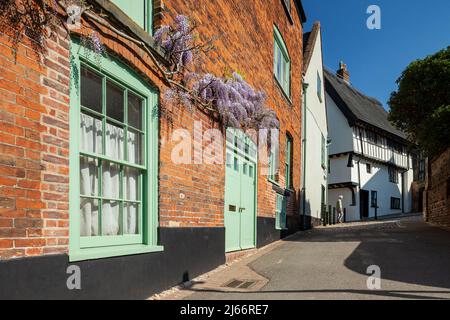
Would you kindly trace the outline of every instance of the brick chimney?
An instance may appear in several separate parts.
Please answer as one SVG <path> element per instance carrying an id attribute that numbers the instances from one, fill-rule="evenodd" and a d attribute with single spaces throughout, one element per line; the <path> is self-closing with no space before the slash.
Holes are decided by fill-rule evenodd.
<path id="1" fill-rule="evenodd" d="M 337 72 L 337 76 L 344 80 L 345 82 L 349 84 L 350 82 L 350 75 L 347 69 L 347 65 L 341 61 L 339 64 L 339 68 Z"/>

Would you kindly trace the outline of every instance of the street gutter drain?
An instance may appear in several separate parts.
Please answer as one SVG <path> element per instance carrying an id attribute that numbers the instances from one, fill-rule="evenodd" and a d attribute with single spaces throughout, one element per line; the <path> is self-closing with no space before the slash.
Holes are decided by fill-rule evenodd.
<path id="1" fill-rule="evenodd" d="M 233 288 L 244 289 L 248 289 L 256 283 L 258 281 L 253 280 L 245 281 L 234 279 L 224 285 L 222 286 L 224 287 Z"/>

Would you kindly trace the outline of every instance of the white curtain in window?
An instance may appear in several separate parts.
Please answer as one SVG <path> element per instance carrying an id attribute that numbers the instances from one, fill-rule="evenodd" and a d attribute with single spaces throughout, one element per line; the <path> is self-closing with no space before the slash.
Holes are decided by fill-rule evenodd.
<path id="1" fill-rule="evenodd" d="M 103 189 L 103 198 L 110 199 L 120 199 L 120 191 L 119 187 L 120 183 L 120 166 L 115 164 L 104 162 L 102 167 L 103 171 Z M 103 200 L 102 213 L 102 235 L 119 235 L 119 229 L 120 202 L 111 200 Z M 115 142 L 110 140 L 106 143 L 113 143 Z"/>
<path id="2" fill-rule="evenodd" d="M 124 160 L 124 132 L 123 128 L 117 126 L 109 123 L 107 123 L 106 126 L 106 155 L 111 158 L 119 160 Z"/>
<path id="3" fill-rule="evenodd" d="M 81 113 L 80 122 L 81 134 L 80 146 L 83 151 L 95 153 L 100 153 L 102 148 L 102 124 L 101 120 L 92 117 Z M 80 191 L 81 195 L 90 196 L 98 196 L 98 165 L 97 161 L 91 158 L 81 157 L 80 162 Z M 98 200 L 95 200 L 87 198 L 81 198 L 80 203 L 81 214 L 80 219 L 80 236 L 94 236 L 98 235 Z"/>
<path id="4" fill-rule="evenodd" d="M 139 194 L 138 196 L 139 188 L 139 171 L 134 169 L 129 169 L 125 171 L 124 180 L 124 196 L 126 200 L 133 201 L 139 200 Z M 127 203 L 125 207 L 125 216 L 126 214 L 124 229 L 124 233 L 129 234 L 137 234 L 138 210 L 138 205 L 134 203 Z"/>
<path id="5" fill-rule="evenodd" d="M 119 233 L 120 202 L 116 201 L 108 201 L 104 200 L 102 208 L 102 235 L 107 236 L 118 235 Z M 123 160 L 124 140 L 124 129 L 115 125 L 108 123 L 106 125 L 106 150 L 107 156 L 114 159 Z M 120 179 L 120 169 L 119 165 L 108 163 L 104 163 L 103 170 L 103 198 L 112 199 L 119 199 L 120 197 L 119 191 Z"/>
<path id="6" fill-rule="evenodd" d="M 102 184 L 103 198 L 112 200 L 103 200 L 102 213 L 102 235 L 106 236 L 119 235 L 120 202 L 113 199 L 120 199 L 120 166 L 109 162 L 103 162 L 102 169 Z M 81 150 L 98 154 L 102 154 L 102 139 L 101 135 L 102 127 L 102 121 L 81 113 Z M 98 196 L 98 161 L 93 159 L 82 157 L 80 163 L 80 194 L 87 196 Z M 81 206 L 80 232 L 81 236 L 99 236 L 98 223 L 99 208 L 97 200 L 81 198 Z M 111 124 L 106 124 L 106 147 L 107 157 L 123 160 L 124 150 L 124 129 Z M 123 197 L 127 200 L 139 200 L 139 170 L 127 169 L 124 173 Z M 139 208 L 137 204 L 124 203 L 124 234 L 138 234 L 138 216 Z M 140 163 L 140 136 L 136 133 L 128 133 L 128 160 L 132 163 Z"/>
<path id="7" fill-rule="evenodd" d="M 125 171 L 124 180 L 124 196 L 126 200 L 139 200 L 139 170 L 129 168 Z M 138 221 L 138 205 L 130 203 L 125 206 L 124 214 L 126 215 L 124 227 L 124 234 L 134 234 L 138 233 L 137 227 Z M 139 164 L 141 163 L 140 158 L 140 154 L 141 150 L 140 141 L 141 140 L 139 134 L 129 131 L 127 137 L 128 161 L 132 163 Z"/>
<path id="8" fill-rule="evenodd" d="M 101 154 L 102 150 L 102 121 L 98 119 L 88 115 L 81 113 L 80 120 L 81 137 L 80 146 L 82 151 Z"/>

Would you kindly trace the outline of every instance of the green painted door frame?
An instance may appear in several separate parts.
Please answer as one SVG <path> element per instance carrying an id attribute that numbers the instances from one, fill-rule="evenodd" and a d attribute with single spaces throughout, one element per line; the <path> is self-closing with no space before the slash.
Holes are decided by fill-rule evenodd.
<path id="1" fill-rule="evenodd" d="M 227 130 L 227 137 L 225 194 L 224 222 L 226 231 L 226 252 L 237 251 L 256 247 L 256 215 L 257 193 L 257 154 L 256 147 L 249 138 L 244 135 L 242 131 L 234 130 Z"/>

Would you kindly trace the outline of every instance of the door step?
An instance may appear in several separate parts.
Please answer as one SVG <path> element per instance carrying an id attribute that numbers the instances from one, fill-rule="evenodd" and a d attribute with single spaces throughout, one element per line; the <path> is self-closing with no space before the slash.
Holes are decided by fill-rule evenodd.
<path id="1" fill-rule="evenodd" d="M 225 254 L 226 258 L 226 263 L 228 264 L 233 262 L 250 254 L 256 253 L 258 249 L 254 248 L 252 249 L 243 250 L 239 251 L 231 252 Z"/>

